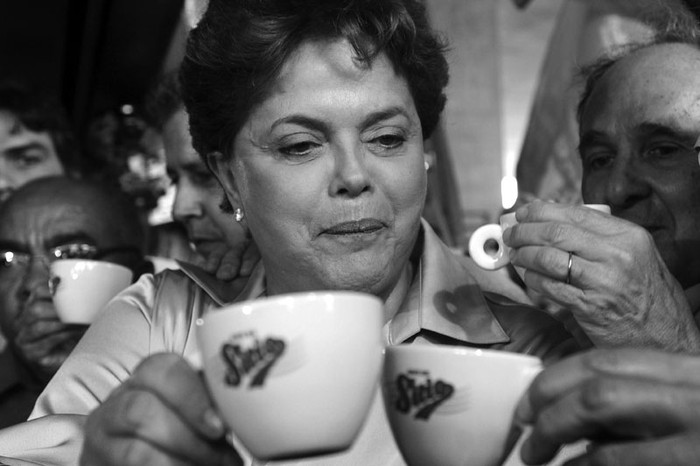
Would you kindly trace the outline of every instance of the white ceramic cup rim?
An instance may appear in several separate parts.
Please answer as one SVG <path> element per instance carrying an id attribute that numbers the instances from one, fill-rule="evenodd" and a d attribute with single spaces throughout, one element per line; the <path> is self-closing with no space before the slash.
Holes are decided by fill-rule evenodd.
<path id="1" fill-rule="evenodd" d="M 386 348 L 386 351 L 394 353 L 415 354 L 432 354 L 445 356 L 449 355 L 471 357 L 481 357 L 491 359 L 495 359 L 516 361 L 533 363 L 538 365 L 542 363 L 541 359 L 537 356 L 500 350 L 485 349 L 444 345 L 394 345 Z"/>
<path id="2" fill-rule="evenodd" d="M 100 264 L 97 266 L 109 269 L 119 269 L 127 271 L 132 272 L 129 268 L 123 265 L 112 262 L 100 260 L 90 259 L 77 259 L 61 259 L 51 262 L 50 267 L 53 271 L 55 267 L 59 267 L 63 268 L 62 265 L 69 266 L 80 263 Z"/>
<path id="3" fill-rule="evenodd" d="M 297 292 L 258 298 L 251 300 L 241 302 L 233 303 L 209 312 L 196 320 L 195 324 L 198 326 L 204 326 L 212 318 L 225 315 L 227 311 L 237 311 L 246 313 L 269 312 L 278 312 L 277 304 L 291 300 L 298 301 L 306 301 L 322 299 L 324 298 L 362 300 L 373 301 L 381 303 L 381 300 L 377 297 L 368 293 L 352 291 L 311 291 L 309 292 Z"/>

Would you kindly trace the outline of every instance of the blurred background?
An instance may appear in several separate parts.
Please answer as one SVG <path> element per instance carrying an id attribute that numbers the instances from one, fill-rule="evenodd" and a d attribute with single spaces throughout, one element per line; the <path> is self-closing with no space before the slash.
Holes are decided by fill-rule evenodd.
<path id="1" fill-rule="evenodd" d="M 639 20 L 663 8 L 683 8 L 693 13 L 700 13 L 700 0 L 425 0 L 432 22 L 450 41 L 451 82 L 448 91 L 448 104 L 439 129 L 428 145 L 432 156 L 426 216 L 450 245 L 464 249 L 469 235 L 478 225 L 495 220 L 502 211 L 535 197 L 577 203 L 580 173 L 576 151 L 577 139 L 573 109 L 578 91 L 574 70 L 607 49 L 650 34 Z M 160 142 L 143 115 L 144 98 L 160 74 L 177 66 L 182 56 L 185 38 L 206 5 L 207 0 L 3 0 L 0 15 L 0 76 L 12 76 L 59 94 L 82 144 L 81 161 L 115 172 L 125 190 L 132 192 L 154 225 L 170 223 L 168 189 Z"/>

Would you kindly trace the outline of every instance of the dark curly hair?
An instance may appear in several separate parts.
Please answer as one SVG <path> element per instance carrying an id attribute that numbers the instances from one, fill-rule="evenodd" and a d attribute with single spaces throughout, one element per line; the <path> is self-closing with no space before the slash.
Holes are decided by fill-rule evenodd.
<path id="1" fill-rule="evenodd" d="M 400 76 L 406 79 L 420 119 L 424 138 L 429 137 L 436 125 L 446 100 L 444 89 L 448 81 L 448 67 L 445 57 L 446 43 L 430 29 L 423 4 L 417 0 L 210 0 L 207 11 L 189 37 L 180 74 L 185 105 L 190 116 L 190 128 L 195 148 L 202 157 L 216 150 L 229 155 L 235 137 L 254 107 L 265 99 L 289 56 L 305 41 L 345 39 L 351 44 L 358 61 L 368 68 L 379 54 L 384 52 Z"/>
<path id="2" fill-rule="evenodd" d="M 8 78 L 0 82 L 0 111 L 6 112 L 12 115 L 25 127 L 34 132 L 46 132 L 51 139 L 61 162 L 66 169 L 76 168 L 78 156 L 78 148 L 73 130 L 63 108 L 56 97 L 43 91 L 34 88 L 18 80 Z"/>

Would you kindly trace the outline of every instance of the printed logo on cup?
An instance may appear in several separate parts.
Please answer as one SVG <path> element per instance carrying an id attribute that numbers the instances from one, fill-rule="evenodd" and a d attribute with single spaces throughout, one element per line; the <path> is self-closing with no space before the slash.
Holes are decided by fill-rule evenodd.
<path id="1" fill-rule="evenodd" d="M 253 331 L 235 333 L 221 348 L 221 356 L 225 366 L 224 383 L 230 387 L 253 388 L 258 388 L 263 386 L 272 368 L 280 359 L 285 352 L 287 345 L 283 339 L 274 337 L 260 337 Z"/>
<path id="2" fill-rule="evenodd" d="M 406 373 L 400 373 L 396 378 L 390 389 L 393 393 L 394 402 L 392 404 L 397 411 L 410 416 L 417 420 L 428 421 L 438 408 L 451 398 L 455 392 L 454 385 L 441 379 L 433 379 L 428 371 L 416 370 L 410 370 Z"/>

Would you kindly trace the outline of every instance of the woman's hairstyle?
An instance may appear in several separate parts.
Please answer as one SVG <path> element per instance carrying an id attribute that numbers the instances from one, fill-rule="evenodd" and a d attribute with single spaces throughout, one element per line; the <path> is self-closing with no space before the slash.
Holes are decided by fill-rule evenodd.
<path id="1" fill-rule="evenodd" d="M 174 70 L 164 74 L 158 78 L 155 84 L 150 90 L 145 99 L 145 115 L 148 123 L 160 131 L 162 131 L 167 121 L 180 110 L 184 108 L 178 76 L 178 71 Z"/>
<path id="2" fill-rule="evenodd" d="M 78 159 L 77 146 L 72 128 L 62 107 L 55 97 L 33 88 L 17 80 L 7 79 L 0 82 L 0 111 L 9 113 L 13 116 L 25 127 L 32 132 L 47 132 L 53 143 L 60 160 L 66 169 L 73 167 Z"/>
<path id="3" fill-rule="evenodd" d="M 657 11 L 654 15 L 643 18 L 643 22 L 647 24 L 653 32 L 648 39 L 627 44 L 614 48 L 608 53 L 592 63 L 581 68 L 579 72 L 580 80 L 584 82 L 584 88 L 579 99 L 576 116 L 579 124 L 592 93 L 605 75 L 615 64 L 639 51 L 658 45 L 675 43 L 689 45 L 700 50 L 700 28 L 695 17 L 688 11 L 675 6 L 666 6 Z"/>
<path id="4" fill-rule="evenodd" d="M 305 41 L 346 39 L 351 45 L 359 63 L 368 68 L 379 54 L 385 53 L 398 74 L 406 79 L 420 119 L 424 138 L 429 137 L 436 125 L 446 100 L 444 89 L 448 81 L 448 66 L 444 55 L 447 45 L 430 29 L 424 7 L 420 0 L 210 0 L 207 11 L 189 37 L 180 75 L 184 101 L 190 117 L 190 128 L 195 148 L 202 157 L 216 150 L 229 155 L 235 137 L 255 106 L 268 97 L 272 86 L 289 56 Z"/>

